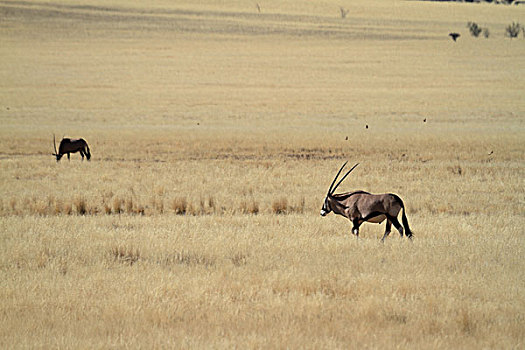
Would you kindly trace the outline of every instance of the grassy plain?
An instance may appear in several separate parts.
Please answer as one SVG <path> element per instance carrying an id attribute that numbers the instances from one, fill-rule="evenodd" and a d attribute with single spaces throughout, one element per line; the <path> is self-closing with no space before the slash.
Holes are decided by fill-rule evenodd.
<path id="1" fill-rule="evenodd" d="M 525 341 L 525 197 L 524 40 L 504 38 L 504 27 L 515 20 L 525 24 L 524 10 L 518 7 L 393 1 L 357 1 L 348 4 L 349 16 L 340 19 L 339 2 L 315 0 L 297 6 L 297 1 L 260 1 L 260 14 L 254 4 L 237 1 L 88 1 L 83 2 L 0 1 L 0 122 L 0 347 L 5 348 L 104 348 L 108 347 L 247 348 L 522 348 Z M 350 236 L 350 224 L 339 217 L 319 217 L 321 202 L 337 169 L 345 160 L 362 163 L 340 189 L 396 193 L 403 198 L 415 237 L 411 244 L 394 233 L 384 244 L 379 243 L 384 226 L 363 224 L 359 241 Z M 82 162 L 77 154 L 56 164 L 52 156 L 52 134 L 86 138 L 93 154 L 92 162 Z M 465 26 L 469 20 L 490 28 L 491 38 L 471 38 Z M 451 30 L 463 33 L 456 44 L 446 37 Z"/>

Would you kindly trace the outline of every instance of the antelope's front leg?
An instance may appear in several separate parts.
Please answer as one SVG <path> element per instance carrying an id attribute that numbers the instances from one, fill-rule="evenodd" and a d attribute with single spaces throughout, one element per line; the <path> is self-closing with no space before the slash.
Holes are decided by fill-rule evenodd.
<path id="1" fill-rule="evenodd" d="M 355 219 L 351 221 L 353 222 L 352 234 L 353 233 L 358 239 L 359 235 L 359 228 L 360 224 L 359 219 Z"/>
<path id="2" fill-rule="evenodd" d="M 391 231 L 391 223 L 389 219 L 387 219 L 385 231 L 384 235 L 381 240 L 383 243 L 385 239 L 390 233 Z"/>

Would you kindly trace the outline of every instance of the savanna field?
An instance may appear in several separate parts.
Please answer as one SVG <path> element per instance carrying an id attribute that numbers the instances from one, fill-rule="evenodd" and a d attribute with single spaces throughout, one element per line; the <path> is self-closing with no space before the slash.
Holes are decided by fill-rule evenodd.
<path id="1" fill-rule="evenodd" d="M 0 349 L 98 348 L 433 349 L 522 349 L 525 345 L 525 59 L 525 39 L 505 37 L 505 28 L 514 21 L 525 25 L 525 6 L 384 0 L 370 1 L 188 1 L 66 1 L 0 1 Z M 365 190 L 374 193 L 395 193 L 403 199 L 414 239 L 401 238 L 396 230 L 381 244 L 385 224 L 362 224 L 359 239 L 352 235 L 350 221 L 333 213 L 324 218 L 318 215 L 331 182 L 342 163 L 359 164 L 337 191 Z M 78 152 L 56 163 L 52 136 L 85 138 L 92 152 L 92 161 L 82 161 Z M 489 37 L 471 37 L 466 23 L 475 22 L 490 31 Z M 462 34 L 455 43 L 448 35 L 451 31 Z"/>

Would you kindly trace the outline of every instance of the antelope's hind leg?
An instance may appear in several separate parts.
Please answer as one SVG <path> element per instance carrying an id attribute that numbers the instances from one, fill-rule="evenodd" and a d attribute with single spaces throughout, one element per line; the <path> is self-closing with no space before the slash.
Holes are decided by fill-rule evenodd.
<path id="1" fill-rule="evenodd" d="M 402 239 L 404 231 L 404 229 L 403 228 L 396 217 L 388 216 L 388 220 L 391 221 L 394 226 L 399 232 L 401 236 Z"/>
<path id="2" fill-rule="evenodd" d="M 392 224 L 390 220 L 388 219 L 387 218 L 386 224 L 384 236 L 383 236 L 381 240 L 383 243 L 386 238 L 391 232 L 391 228 Z"/>

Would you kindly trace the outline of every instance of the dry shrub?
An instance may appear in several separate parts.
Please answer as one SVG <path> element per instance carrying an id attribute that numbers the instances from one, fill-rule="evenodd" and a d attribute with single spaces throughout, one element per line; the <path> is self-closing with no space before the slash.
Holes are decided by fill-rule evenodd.
<path id="1" fill-rule="evenodd" d="M 253 199 L 249 201 L 245 200 L 241 201 L 240 206 L 240 212 L 243 214 L 254 214 L 254 215 L 259 213 L 259 204 Z"/>
<path id="2" fill-rule="evenodd" d="M 190 266 L 196 266 L 198 265 L 208 267 L 215 265 L 215 259 L 209 257 L 201 253 L 190 252 L 182 250 L 171 254 L 161 259 L 160 263 L 167 266 L 175 264 L 180 264 Z"/>
<path id="3" fill-rule="evenodd" d="M 116 246 L 111 249 L 111 255 L 113 258 L 113 260 L 121 263 L 128 264 L 131 266 L 135 263 L 140 259 L 140 253 L 138 249 L 131 247 Z"/>
<path id="4" fill-rule="evenodd" d="M 47 267 L 50 261 L 54 259 L 56 257 L 56 253 L 51 249 L 48 247 L 43 247 L 39 254 L 35 256 L 36 264 L 37 267 L 41 269 Z"/>
<path id="5" fill-rule="evenodd" d="M 145 215 L 145 209 L 143 205 L 137 205 L 134 209 L 134 213 L 137 214 L 141 215 Z"/>
<path id="6" fill-rule="evenodd" d="M 212 214 L 216 212 L 215 203 L 215 201 L 213 197 L 209 197 L 206 201 L 205 197 L 201 197 L 199 201 L 199 210 L 194 209 L 195 214 L 193 215 L 208 215 Z"/>
<path id="7" fill-rule="evenodd" d="M 290 211 L 294 212 L 295 213 L 299 213 L 301 214 L 305 212 L 305 207 L 306 205 L 305 200 L 305 199 L 304 196 L 296 206 L 291 207 Z"/>
<path id="8" fill-rule="evenodd" d="M 133 199 L 134 198 L 130 197 L 126 200 L 125 201 L 125 209 L 127 213 L 132 214 L 134 211 L 134 204 Z"/>
<path id="9" fill-rule="evenodd" d="M 60 215 L 63 211 L 64 206 L 62 200 L 58 200 L 58 199 L 54 201 L 53 210 L 53 214 L 56 215 Z"/>
<path id="10" fill-rule="evenodd" d="M 456 166 L 452 166 L 448 167 L 449 171 L 451 171 L 453 174 L 461 176 L 462 175 L 464 175 L 464 171 L 460 165 L 454 165 Z"/>
<path id="11" fill-rule="evenodd" d="M 75 198 L 74 202 L 76 213 L 79 215 L 85 215 L 87 212 L 87 203 L 85 198 L 81 196 Z"/>
<path id="12" fill-rule="evenodd" d="M 161 198 L 152 198 L 151 201 L 152 206 L 155 211 L 161 214 L 164 213 L 164 200 Z"/>
<path id="13" fill-rule="evenodd" d="M 175 214 L 178 215 L 185 215 L 187 211 L 188 207 L 188 205 L 187 201 L 185 197 L 177 197 L 172 200 L 171 207 Z"/>
<path id="14" fill-rule="evenodd" d="M 123 207 L 123 202 L 120 198 L 116 197 L 113 200 L 113 213 L 118 214 L 122 213 L 123 212 L 122 205 Z"/>
<path id="15" fill-rule="evenodd" d="M 35 200 L 33 203 L 31 212 L 41 216 L 44 216 L 48 214 L 48 210 L 49 206 L 48 205 L 45 201 L 41 200 Z"/>
<path id="16" fill-rule="evenodd" d="M 16 198 L 12 197 L 9 202 L 9 206 L 10 206 L 12 212 L 15 213 L 16 211 L 16 205 L 17 201 Z"/>
<path id="17" fill-rule="evenodd" d="M 67 203 L 63 203 L 62 208 L 62 213 L 66 215 L 72 215 L 73 211 L 73 206 L 71 202 L 65 202 Z"/>
<path id="18" fill-rule="evenodd" d="M 457 321 L 459 325 L 460 330 L 464 333 L 467 334 L 471 334 L 475 329 L 475 321 L 467 310 L 463 309 L 462 309 L 457 318 Z"/>
<path id="19" fill-rule="evenodd" d="M 214 197 L 210 196 L 208 199 L 208 206 L 213 214 L 214 213 L 216 212 L 216 203 Z"/>
<path id="20" fill-rule="evenodd" d="M 288 202 L 286 198 L 285 197 L 281 197 L 280 199 L 275 200 L 272 204 L 272 209 L 273 213 L 278 214 L 284 214 L 288 213 L 289 208 L 288 207 Z"/>
<path id="21" fill-rule="evenodd" d="M 240 252 L 233 254 L 230 259 L 232 261 L 233 265 L 237 267 L 242 266 L 247 264 L 247 260 L 248 256 L 246 254 Z"/>
<path id="22" fill-rule="evenodd" d="M 110 215 L 112 211 L 112 209 L 110 205 L 106 203 L 104 203 L 104 211 L 106 215 Z"/>
<path id="23" fill-rule="evenodd" d="M 187 204 L 187 209 L 186 213 L 193 216 L 197 216 L 201 214 L 203 214 L 202 213 L 199 207 L 198 207 L 192 203 L 191 202 Z"/>

